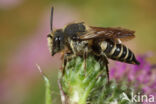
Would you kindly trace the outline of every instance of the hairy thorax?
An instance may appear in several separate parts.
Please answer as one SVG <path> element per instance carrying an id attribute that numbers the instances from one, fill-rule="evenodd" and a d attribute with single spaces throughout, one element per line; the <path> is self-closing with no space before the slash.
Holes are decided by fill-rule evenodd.
<path id="1" fill-rule="evenodd" d="M 75 55 L 84 55 L 84 53 L 88 53 L 92 51 L 90 47 L 89 49 L 89 45 L 88 41 L 80 41 L 76 40 L 78 41 L 71 40 L 70 45 L 70 46 L 72 50 Z"/>

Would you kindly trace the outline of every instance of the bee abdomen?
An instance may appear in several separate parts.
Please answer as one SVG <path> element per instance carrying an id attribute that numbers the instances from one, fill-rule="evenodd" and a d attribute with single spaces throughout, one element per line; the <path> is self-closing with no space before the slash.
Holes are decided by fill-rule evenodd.
<path id="1" fill-rule="evenodd" d="M 125 46 L 121 44 L 116 44 L 111 42 L 103 41 L 100 46 L 101 46 L 102 51 L 106 54 L 107 57 L 113 59 L 114 60 L 118 60 L 119 61 L 128 63 L 133 64 L 139 64 L 139 63 L 136 59 L 132 51 Z"/>

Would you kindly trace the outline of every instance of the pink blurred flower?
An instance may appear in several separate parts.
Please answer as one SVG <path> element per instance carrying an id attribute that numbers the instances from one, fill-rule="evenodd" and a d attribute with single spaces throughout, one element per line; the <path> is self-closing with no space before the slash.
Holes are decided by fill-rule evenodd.
<path id="1" fill-rule="evenodd" d="M 141 89 L 143 93 L 147 94 L 148 95 L 152 94 L 153 95 L 156 97 L 156 77 L 154 72 L 155 70 L 153 69 L 156 69 L 156 65 L 151 64 L 147 61 L 146 60 L 147 58 L 151 56 L 151 54 L 144 54 L 146 55 L 141 55 L 137 57 L 137 58 L 140 63 L 140 65 L 139 66 L 133 65 L 117 62 L 115 62 L 115 64 L 110 70 L 110 75 L 111 79 L 117 79 L 119 81 L 129 81 L 132 85 L 133 87 Z"/>

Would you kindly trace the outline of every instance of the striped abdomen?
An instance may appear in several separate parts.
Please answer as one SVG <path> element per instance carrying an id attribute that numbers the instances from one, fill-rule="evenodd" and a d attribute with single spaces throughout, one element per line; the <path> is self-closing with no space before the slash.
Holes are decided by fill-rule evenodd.
<path id="1" fill-rule="evenodd" d="M 118 60 L 119 61 L 128 63 L 132 64 L 136 64 L 138 65 L 140 64 L 136 59 L 134 55 L 130 49 L 129 49 L 125 46 L 121 44 L 116 44 L 112 42 L 104 41 L 102 41 L 100 45 L 100 46 L 102 50 L 108 58 L 110 58 L 114 60 Z"/>

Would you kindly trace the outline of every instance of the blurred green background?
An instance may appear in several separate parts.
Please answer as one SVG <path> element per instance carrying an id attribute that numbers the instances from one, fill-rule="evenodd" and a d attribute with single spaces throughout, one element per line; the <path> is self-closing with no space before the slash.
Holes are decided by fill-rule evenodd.
<path id="1" fill-rule="evenodd" d="M 35 65 L 36 63 L 39 64 L 44 72 L 49 78 L 51 82 L 53 92 L 52 92 L 54 104 L 59 104 L 60 102 L 59 93 L 57 85 L 57 72 L 61 64 L 60 58 L 59 54 L 53 57 L 49 55 L 46 39 L 46 35 L 50 32 L 49 25 L 50 13 L 50 9 L 52 5 L 55 7 L 54 16 L 54 28 L 62 28 L 66 24 L 75 21 L 84 21 L 89 25 L 105 27 L 122 27 L 137 31 L 136 32 L 136 38 L 128 42 L 124 43 L 137 54 L 144 54 L 150 52 L 154 55 L 148 60 L 152 63 L 156 62 L 155 52 L 156 52 L 155 40 L 156 38 L 156 29 L 155 31 L 156 23 L 156 0 L 52 0 L 0 0 L 0 104 L 44 104 L 44 82 L 40 74 Z"/>

